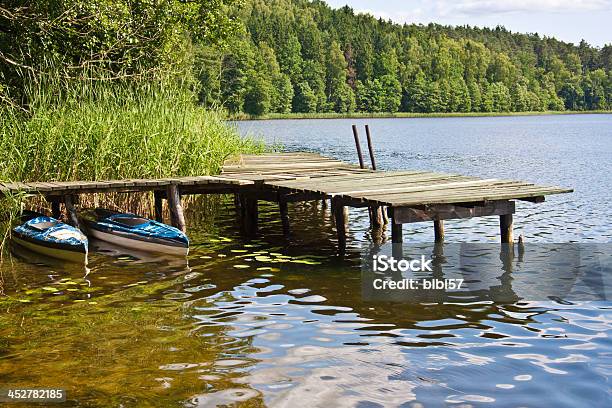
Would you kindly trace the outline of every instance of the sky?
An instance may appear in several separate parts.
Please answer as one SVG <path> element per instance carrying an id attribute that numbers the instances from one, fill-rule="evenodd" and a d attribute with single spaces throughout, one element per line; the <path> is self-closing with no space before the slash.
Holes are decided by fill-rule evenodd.
<path id="1" fill-rule="evenodd" d="M 612 0 L 453 0 L 325 0 L 329 5 L 335 8 L 341 7 L 347 4 L 357 12 L 367 13 L 400 23 L 421 23 L 426 24 L 431 22 L 447 25 L 467 25 L 485 27 L 494 27 L 501 24 L 513 32 L 534 33 L 577 44 L 583 39 L 592 45 L 601 47 L 606 44 L 612 44 Z"/>

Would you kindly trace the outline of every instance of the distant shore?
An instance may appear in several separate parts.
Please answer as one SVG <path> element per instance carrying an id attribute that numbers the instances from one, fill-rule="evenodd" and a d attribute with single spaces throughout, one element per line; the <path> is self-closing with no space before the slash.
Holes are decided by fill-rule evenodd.
<path id="1" fill-rule="evenodd" d="M 391 113 L 387 112 L 375 113 L 364 112 L 342 113 L 290 113 L 286 114 L 274 113 L 259 116 L 255 116 L 246 114 L 238 114 L 228 115 L 227 120 L 237 121 L 252 120 L 277 120 L 300 119 L 347 119 L 382 118 L 431 118 L 454 117 L 486 117 L 509 116 L 529 116 L 552 115 L 591 114 L 612 114 L 612 110 L 594 110 L 589 111 L 541 111 L 519 112 L 456 112 L 450 113 L 446 112 L 432 113 L 424 113 L 402 112 Z"/>

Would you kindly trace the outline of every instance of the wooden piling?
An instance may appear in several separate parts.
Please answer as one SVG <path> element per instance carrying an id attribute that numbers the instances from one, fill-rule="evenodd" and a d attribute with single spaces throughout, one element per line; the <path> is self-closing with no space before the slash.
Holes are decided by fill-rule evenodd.
<path id="1" fill-rule="evenodd" d="M 154 212 L 155 220 L 159 222 L 163 222 L 163 209 L 162 192 L 160 191 L 154 191 Z"/>
<path id="2" fill-rule="evenodd" d="M 341 202 L 335 199 L 332 199 L 332 205 L 337 233 L 338 241 L 338 246 L 342 254 L 346 247 L 346 219 L 347 215 L 346 208 Z"/>
<path id="3" fill-rule="evenodd" d="M 372 228 L 377 229 L 381 228 L 385 223 L 384 222 L 383 211 L 382 207 L 378 206 L 372 206 L 371 208 L 370 206 L 371 224 Z"/>
<path id="4" fill-rule="evenodd" d="M 403 238 L 402 223 L 397 220 L 394 214 L 393 208 L 388 208 L 391 212 L 391 225 L 392 243 L 401 243 L 403 242 Z"/>
<path id="5" fill-rule="evenodd" d="M 392 233 L 392 243 L 402 243 L 403 241 L 403 237 L 402 224 L 396 224 L 396 223 L 392 221 L 391 223 Z"/>
<path id="6" fill-rule="evenodd" d="M 382 227 L 385 223 L 384 217 L 380 206 L 373 205 L 369 207 L 369 211 L 368 211 L 370 222 L 371 227 L 376 229 Z M 352 125 L 352 128 L 359 160 L 360 168 L 365 170 L 365 166 L 362 153 L 359 139 L 358 132 L 356 125 Z M 366 131 L 368 148 L 373 170 L 376 170 L 376 167 L 373 149 L 369 127 L 367 124 L 365 127 Z"/>
<path id="7" fill-rule="evenodd" d="M 184 232 L 186 231 L 186 227 L 179 189 L 176 184 L 170 184 L 167 188 L 167 199 L 170 216 L 171 224 L 175 227 L 179 229 Z"/>
<path id="8" fill-rule="evenodd" d="M 504 215 L 500 215 L 500 223 L 501 243 L 513 243 L 513 214 L 506 214 Z"/>
<path id="9" fill-rule="evenodd" d="M 442 220 L 434 220 L 433 225 L 434 223 L 434 232 L 435 242 L 438 243 L 443 242 L 444 240 L 445 233 L 444 228 L 444 221 Z"/>
<path id="10" fill-rule="evenodd" d="M 247 235 L 252 236 L 256 234 L 258 230 L 258 199 L 244 195 L 242 201 L 243 208 L 242 212 L 244 220 L 244 230 Z"/>
<path id="11" fill-rule="evenodd" d="M 286 199 L 283 195 L 279 195 L 279 208 L 282 226 L 284 236 L 287 237 L 290 235 L 290 222 L 288 212 L 288 204 Z"/>
<path id="12" fill-rule="evenodd" d="M 359 139 L 358 132 L 356 125 L 352 125 L 352 129 L 354 137 L 357 152 L 360 166 L 361 169 L 365 168 L 363 157 L 362 153 Z"/>
<path id="13" fill-rule="evenodd" d="M 367 142 L 372 168 L 374 170 L 376 170 L 376 166 L 373 148 L 370 131 L 369 127 L 366 123 L 365 127 Z"/>
<path id="14" fill-rule="evenodd" d="M 58 219 L 62 216 L 61 215 L 60 202 L 57 200 L 55 200 L 51 202 L 51 205 L 52 217 Z"/>
<path id="15" fill-rule="evenodd" d="M 79 223 L 77 212 L 74 205 L 78 202 L 78 196 L 66 195 L 64 198 L 65 205 L 69 224 L 76 228 L 80 228 Z"/>

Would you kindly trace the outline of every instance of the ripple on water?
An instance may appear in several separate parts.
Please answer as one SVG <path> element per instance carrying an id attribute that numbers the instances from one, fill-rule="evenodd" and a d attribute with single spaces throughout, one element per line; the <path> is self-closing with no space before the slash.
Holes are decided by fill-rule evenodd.
<path id="1" fill-rule="evenodd" d="M 184 293 L 179 292 L 175 293 L 169 293 L 164 295 L 163 298 L 167 300 L 183 300 L 191 297 L 193 295 L 190 293 Z"/>
<path id="2" fill-rule="evenodd" d="M 186 402 L 184 406 L 190 408 L 210 407 L 232 405 L 238 402 L 244 402 L 257 397 L 261 395 L 258 391 L 248 388 L 232 388 L 206 394 L 202 394 L 192 397 Z"/>

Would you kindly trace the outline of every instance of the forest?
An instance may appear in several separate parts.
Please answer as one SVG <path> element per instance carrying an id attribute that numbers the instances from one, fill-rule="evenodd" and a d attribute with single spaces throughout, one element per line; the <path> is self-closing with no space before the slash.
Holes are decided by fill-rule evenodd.
<path id="1" fill-rule="evenodd" d="M 244 113 L 257 116 L 269 113 L 368 112 L 498 112 L 607 110 L 612 108 L 612 43 L 597 49 L 584 41 L 574 45 L 536 34 L 513 33 L 503 28 L 452 27 L 433 24 L 426 25 L 398 24 L 357 13 L 348 6 L 333 10 L 324 1 L 288 0 L 247 0 L 230 8 L 231 17 L 241 24 L 228 41 L 221 46 L 195 47 L 194 67 L 200 102 L 209 107 L 219 107 L 231 113 Z"/>

